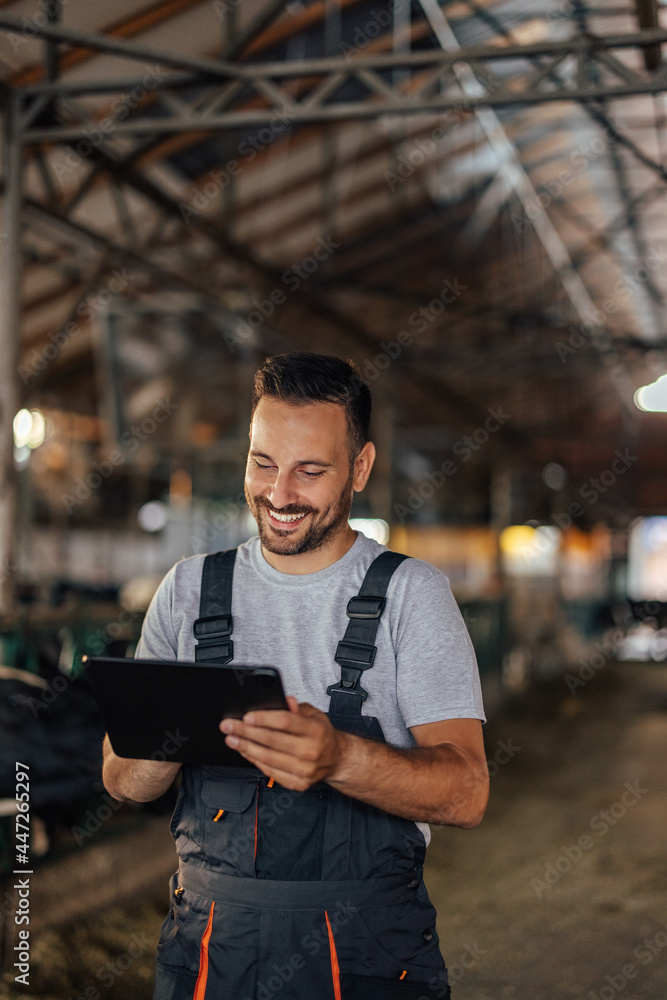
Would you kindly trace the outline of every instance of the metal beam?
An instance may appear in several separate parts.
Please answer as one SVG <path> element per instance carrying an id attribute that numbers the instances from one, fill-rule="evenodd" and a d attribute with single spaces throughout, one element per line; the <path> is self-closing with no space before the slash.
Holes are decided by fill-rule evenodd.
<path id="1" fill-rule="evenodd" d="M 193 274 L 173 271 L 153 262 L 141 251 L 121 246 L 102 234 L 73 220 L 65 219 L 52 209 L 27 200 L 25 212 L 28 219 L 41 216 L 66 229 L 85 246 L 90 246 L 142 266 L 170 282 L 201 292 L 214 302 L 232 333 L 243 316 L 230 310 L 223 304 L 219 292 Z M 469 398 L 440 376 L 422 370 L 419 365 L 405 359 L 403 369 L 409 385 L 440 408 L 445 407 L 459 423 L 475 426 L 487 415 L 478 402 Z M 346 314 L 326 298 L 322 291 L 305 285 L 292 293 L 293 298 L 304 303 L 314 316 L 328 323 L 359 350 L 373 358 L 378 352 L 379 340 L 354 317 Z M 280 286 L 282 270 L 260 260 L 247 248 L 233 241 L 209 222 L 196 218 L 189 224 L 200 229 L 233 259 L 252 267 L 259 280 Z M 525 455 L 531 442 L 520 430 L 506 427 L 497 446 L 500 451 L 518 450 Z M 164 193 L 155 189 L 155 202 L 171 215 L 176 205 Z M 258 331 L 260 335 L 278 333 L 282 336 L 289 336 L 279 330 L 274 330 Z M 142 193 L 150 196 L 142 184 Z M 132 184 L 127 174 L 123 179 Z"/>
<path id="2" fill-rule="evenodd" d="M 511 44 L 500 47 L 480 45 L 445 53 L 438 49 L 407 52 L 384 52 L 364 56 L 345 54 L 341 56 L 243 64 L 178 54 L 173 51 L 70 28 L 30 24 L 30 38 L 41 37 L 144 62 L 148 60 L 164 66 L 195 71 L 218 79 L 239 78 L 249 80 L 258 77 L 297 77 L 328 74 L 340 70 L 347 70 L 353 74 L 359 69 L 371 70 L 446 64 L 474 60 L 479 62 L 524 59 L 540 56 L 566 56 L 584 54 L 588 57 L 618 49 L 636 49 L 667 42 L 667 28 L 654 28 L 635 32 L 613 33 L 603 36 L 590 35 L 556 40 L 547 39 L 529 44 Z M 0 29 L 25 35 L 25 24 L 19 19 L 0 14 Z"/>
<path id="3" fill-rule="evenodd" d="M 377 118 L 381 114 L 435 113 L 453 109 L 509 106 L 568 100 L 580 101 L 661 92 L 667 89 L 667 74 L 652 75 L 631 68 L 614 55 L 615 50 L 640 48 L 667 40 L 667 28 L 603 37 L 587 36 L 528 45 L 480 46 L 465 49 L 349 55 L 303 60 L 243 64 L 180 55 L 151 47 L 44 25 L 35 30 L 45 38 L 71 42 L 139 61 L 152 60 L 155 66 L 188 71 L 171 76 L 159 74 L 153 101 L 128 117 L 126 108 L 117 118 L 105 118 L 106 129 L 116 134 L 164 135 L 176 132 L 210 131 L 266 125 L 282 114 L 291 124 Z M 132 81 L 125 80 L 112 84 L 108 80 L 75 83 L 53 82 L 23 88 L 25 99 L 24 142 L 65 142 L 88 136 L 100 126 L 93 112 L 79 120 L 34 124 L 43 103 L 83 94 L 123 92 Z M 484 85 L 462 96 L 450 87 L 463 67 L 483 69 Z M 566 59 L 576 60 L 581 68 L 594 63 L 600 68 L 598 81 L 583 72 L 556 76 L 553 70 Z M 530 63 L 521 73 L 500 77 L 493 69 L 506 58 Z M 13 31 L 23 30 L 16 19 L 0 16 L 0 28 Z M 223 91 L 202 100 L 200 84 L 207 81 Z M 342 100 L 335 96 L 343 85 L 356 91 L 354 99 Z M 539 56 L 550 56 L 549 66 L 536 69 L 529 61 Z M 187 91 L 196 81 L 199 85 L 194 100 Z M 411 88 L 404 86 L 403 75 L 411 72 Z"/>
<path id="4" fill-rule="evenodd" d="M 597 319 L 599 312 L 581 277 L 573 264 L 567 248 L 545 210 L 533 218 L 533 228 L 578 317 L 587 331 L 592 343 L 600 352 L 611 380 L 628 411 L 633 415 L 637 412 L 633 402 L 633 388 L 629 375 L 616 360 L 613 342 L 607 331 Z M 522 163 L 515 146 L 508 137 L 494 110 L 488 107 L 477 110 L 476 117 L 486 136 L 489 145 L 496 151 L 503 174 L 508 184 L 526 209 L 537 201 L 537 193 Z M 459 47 L 458 41 L 436 0 L 419 0 L 439 42 L 445 49 L 454 50 Z M 469 64 L 457 68 L 457 80 L 465 94 L 477 94 L 483 87 Z"/>
<path id="5" fill-rule="evenodd" d="M 659 163 L 650 157 L 626 136 L 620 133 L 603 103 L 599 106 L 584 102 L 583 108 L 590 118 L 610 133 L 614 139 L 610 152 L 611 165 L 617 179 L 622 205 L 626 206 L 627 226 L 636 249 L 638 260 L 644 260 L 645 250 L 640 232 L 641 221 L 628 184 L 624 165 L 617 147 L 622 143 L 635 158 L 658 174 L 663 180 L 667 180 L 667 170 Z M 475 0 L 467 0 L 471 10 L 508 42 L 513 40 L 511 34 L 499 19 L 490 11 L 481 8 Z M 661 329 L 661 319 L 655 304 L 663 305 L 662 295 L 650 274 L 641 287 L 656 321 L 656 330 Z M 587 16 L 590 12 L 581 0 L 573 0 L 572 12 L 578 31 L 583 35 L 589 35 L 590 31 Z M 659 27 L 657 13 L 652 17 L 648 17 L 644 9 L 644 20 L 640 12 L 640 26 L 644 28 Z M 599 82 L 600 67 L 593 63 L 588 68 L 588 79 Z M 648 7 L 655 4 L 655 0 L 637 0 L 638 5 Z M 557 83 L 557 78 L 547 66 L 547 71 Z M 543 70 L 544 66 L 538 62 L 538 70 Z M 645 56 L 650 51 L 645 48 Z M 572 263 L 576 263 L 571 254 Z"/>
<path id="6" fill-rule="evenodd" d="M 287 0 L 269 0 L 264 10 L 259 13 L 242 33 L 231 43 L 223 54 L 223 58 L 230 60 L 238 58 L 252 41 L 258 38 L 273 21 L 286 5 Z"/>
<path id="7" fill-rule="evenodd" d="M 636 0 L 638 22 L 641 29 L 652 29 L 660 26 L 658 6 L 657 0 Z M 648 71 L 655 71 L 662 63 L 662 52 L 659 44 L 645 48 L 643 53 L 644 63 Z"/>
<path id="8" fill-rule="evenodd" d="M 159 0 L 151 6 L 118 21 L 104 25 L 104 37 L 128 40 L 145 32 L 152 30 L 193 8 L 211 0 Z M 97 50 L 86 47 L 69 46 L 61 57 L 61 72 L 68 72 L 77 68 L 95 58 Z M 22 67 L 7 80 L 10 86 L 18 88 L 38 82 L 43 79 L 43 67 L 41 62 Z M 24 19 L 24 36 L 28 38 L 36 37 L 33 33 L 38 26 L 37 15 L 34 20 Z M 53 0 L 44 0 L 48 7 Z M 56 39 L 51 44 L 58 44 Z"/>
<path id="9" fill-rule="evenodd" d="M 19 408 L 20 397 L 17 366 L 20 329 L 21 255 L 20 239 L 21 217 L 22 146 L 16 136 L 17 108 L 9 101 L 2 110 L 2 160 L 4 171 L 4 195 L 2 201 L 2 225 L 0 233 L 0 379 L 0 615 L 8 615 L 13 608 L 14 594 L 13 569 L 15 556 L 18 485 L 14 461 L 13 419 Z"/>

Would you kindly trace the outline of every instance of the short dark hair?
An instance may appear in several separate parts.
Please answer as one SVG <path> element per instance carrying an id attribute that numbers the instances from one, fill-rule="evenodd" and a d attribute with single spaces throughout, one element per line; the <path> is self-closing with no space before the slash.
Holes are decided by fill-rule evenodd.
<path id="1" fill-rule="evenodd" d="M 293 352 L 267 358 L 257 371 L 254 378 L 251 413 L 253 414 L 261 398 L 265 396 L 275 397 L 294 405 L 305 405 L 318 402 L 327 402 L 341 405 L 345 410 L 350 448 L 351 461 L 357 456 L 368 439 L 372 403 L 370 391 L 354 362 L 343 360 L 337 357 L 305 352 Z"/>

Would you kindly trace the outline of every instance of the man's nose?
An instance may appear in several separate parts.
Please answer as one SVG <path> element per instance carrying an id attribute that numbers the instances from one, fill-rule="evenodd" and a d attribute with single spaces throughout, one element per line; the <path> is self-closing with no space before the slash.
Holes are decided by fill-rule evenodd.
<path id="1" fill-rule="evenodd" d="M 288 505 L 297 502 L 298 496 L 293 479 L 289 473 L 279 471 L 266 494 L 274 508 L 279 510 Z"/>

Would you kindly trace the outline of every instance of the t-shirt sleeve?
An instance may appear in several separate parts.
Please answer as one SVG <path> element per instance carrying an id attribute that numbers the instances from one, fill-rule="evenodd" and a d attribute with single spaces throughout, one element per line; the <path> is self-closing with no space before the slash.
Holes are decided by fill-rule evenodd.
<path id="1" fill-rule="evenodd" d="M 155 593 L 148 608 L 135 654 L 135 659 L 150 659 L 173 660 L 178 658 L 178 643 L 174 627 L 173 612 L 176 567 L 172 567 L 163 579 Z"/>
<path id="2" fill-rule="evenodd" d="M 474 718 L 485 721 L 478 667 L 473 646 L 460 610 L 452 593 L 447 577 L 429 563 L 414 559 L 404 563 L 405 573 L 396 573 L 397 605 L 400 609 L 394 645 L 397 663 L 397 699 L 406 727 L 457 718 Z"/>

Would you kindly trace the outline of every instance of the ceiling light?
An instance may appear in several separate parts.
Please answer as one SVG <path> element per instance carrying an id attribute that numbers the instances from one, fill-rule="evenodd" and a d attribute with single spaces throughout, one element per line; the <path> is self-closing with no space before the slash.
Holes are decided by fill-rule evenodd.
<path id="1" fill-rule="evenodd" d="M 349 524 L 352 529 L 361 533 L 383 545 L 387 545 L 390 530 L 389 525 L 385 520 L 381 519 L 354 518 L 349 520 Z"/>
<path id="2" fill-rule="evenodd" d="M 667 373 L 652 383 L 641 387 L 637 390 L 634 396 L 635 405 L 640 409 L 649 412 L 667 412 Z"/>
<path id="3" fill-rule="evenodd" d="M 44 415 L 38 410 L 29 410 L 24 408 L 17 413 L 13 421 L 14 441 L 16 449 L 28 448 L 33 449 L 38 447 L 44 442 L 46 427 Z"/>

